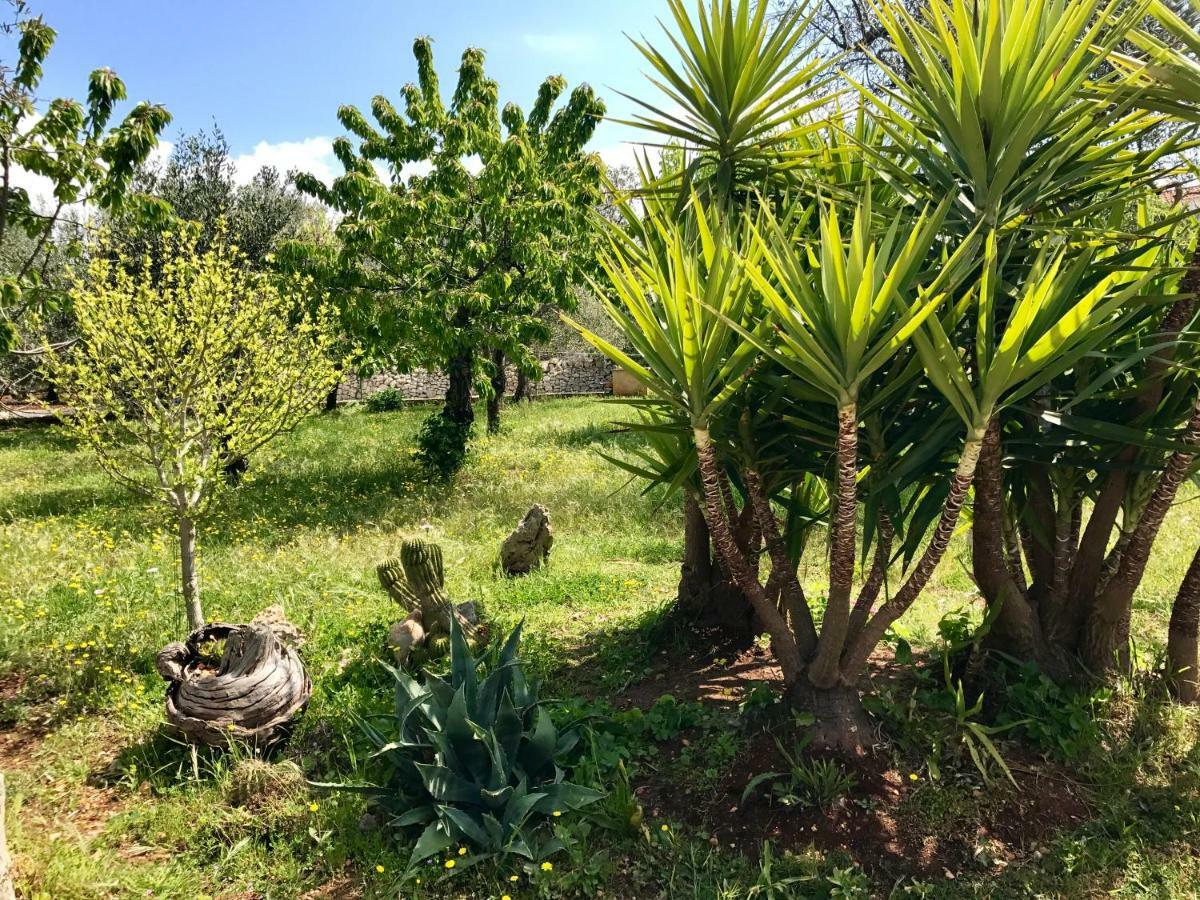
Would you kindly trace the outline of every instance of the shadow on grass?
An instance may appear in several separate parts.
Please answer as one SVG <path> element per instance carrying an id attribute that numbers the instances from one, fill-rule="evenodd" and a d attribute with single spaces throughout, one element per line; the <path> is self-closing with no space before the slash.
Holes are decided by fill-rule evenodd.
<path id="1" fill-rule="evenodd" d="M 10 497 L 0 507 L 0 521 L 36 520 L 51 517 L 76 517 L 91 511 L 105 510 L 112 523 L 127 526 L 135 523 L 140 526 L 147 517 L 150 505 L 146 500 L 115 485 L 107 487 L 49 487 L 34 491 L 25 491 Z"/>
<path id="2" fill-rule="evenodd" d="M 644 445 L 643 439 L 623 425 L 611 423 L 592 423 L 586 425 L 555 431 L 548 442 L 567 449 L 586 449 L 590 448 L 603 449 L 632 448 Z"/>

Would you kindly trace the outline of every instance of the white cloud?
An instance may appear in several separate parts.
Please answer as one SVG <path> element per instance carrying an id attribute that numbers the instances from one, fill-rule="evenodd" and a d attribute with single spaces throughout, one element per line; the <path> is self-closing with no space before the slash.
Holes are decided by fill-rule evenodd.
<path id="1" fill-rule="evenodd" d="M 614 168 L 622 166 L 626 166 L 637 172 L 643 157 L 648 157 L 649 163 L 652 169 L 657 167 L 660 148 L 646 146 L 633 142 L 623 142 L 618 144 L 602 146 L 594 149 L 606 165 Z"/>
<path id="2" fill-rule="evenodd" d="M 282 176 L 293 170 L 307 172 L 328 184 L 342 170 L 332 152 L 332 138 L 318 136 L 296 141 L 275 142 L 261 141 L 255 145 L 252 152 L 241 154 L 234 158 L 236 180 L 240 183 L 248 183 L 263 166 L 274 166 Z"/>
<path id="3" fill-rule="evenodd" d="M 591 57 L 596 49 L 596 41 L 591 35 L 565 32 L 555 33 L 527 33 L 522 36 L 522 41 L 526 47 L 536 52 L 554 56 Z"/>

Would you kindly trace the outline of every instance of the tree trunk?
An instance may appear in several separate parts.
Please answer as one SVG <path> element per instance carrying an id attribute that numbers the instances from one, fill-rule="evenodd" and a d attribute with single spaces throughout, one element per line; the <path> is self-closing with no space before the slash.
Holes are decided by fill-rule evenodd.
<path id="1" fill-rule="evenodd" d="M 1086 623 L 1081 648 L 1085 663 L 1096 673 L 1108 672 L 1116 665 L 1123 669 L 1128 667 L 1127 627 L 1134 593 L 1141 581 L 1152 547 L 1167 513 L 1172 505 L 1179 487 L 1187 477 L 1195 456 L 1195 449 L 1200 440 L 1200 401 L 1198 399 L 1182 439 L 1189 449 L 1173 452 L 1161 474 L 1154 491 L 1132 532 L 1115 574 L 1097 598 Z"/>
<path id="2" fill-rule="evenodd" d="M 769 635 L 786 684 L 791 685 L 799 676 L 804 664 L 797 642 L 786 619 L 759 583 L 757 573 L 735 540 L 729 517 L 733 503 L 709 433 L 706 428 L 694 428 L 693 432 L 704 495 L 706 518 L 714 546 L 732 578 L 751 603 L 758 618 Z"/>
<path id="3" fill-rule="evenodd" d="M 12 870 L 12 861 L 7 845 L 6 820 L 6 787 L 4 775 L 0 772 L 0 900 L 15 900 L 15 888 Z"/>
<path id="4" fill-rule="evenodd" d="M 513 397 L 513 402 L 522 402 L 530 399 L 528 388 L 529 382 L 528 375 L 522 370 L 518 370 L 516 385 Z"/>
<path id="5" fill-rule="evenodd" d="M 189 631 L 194 631 L 202 627 L 205 623 L 201 605 L 200 593 L 196 569 L 196 533 L 195 522 L 187 515 L 180 517 L 178 523 L 182 588 L 188 623 Z"/>
<path id="6" fill-rule="evenodd" d="M 684 550 L 677 596 L 677 608 L 689 623 L 718 628 L 723 636 L 738 641 L 748 641 L 753 638 L 754 626 L 753 610 L 748 600 L 727 575 L 713 556 L 709 530 L 699 503 L 691 493 L 686 492 L 684 504 Z"/>
<path id="7" fill-rule="evenodd" d="M 1200 600 L 1200 549 L 1198 549 L 1183 579 L 1173 606 L 1169 625 L 1167 651 L 1167 679 L 1180 703 L 1193 704 L 1200 702 Z"/>
<path id="8" fill-rule="evenodd" d="M 487 430 L 489 434 L 497 434 L 500 429 L 500 413 L 507 385 L 505 366 L 505 356 L 502 350 L 493 350 L 491 356 L 493 370 L 490 381 L 493 395 L 488 399 L 487 408 Z"/>
<path id="9" fill-rule="evenodd" d="M 850 613 L 850 595 L 853 580 L 856 550 L 857 472 L 857 442 L 858 422 L 856 405 L 852 401 L 838 410 L 838 431 L 836 453 L 836 476 L 832 510 L 828 600 L 814 658 L 807 670 L 808 679 L 818 688 L 829 688 L 838 681 L 838 667 L 848 633 Z"/>
<path id="10" fill-rule="evenodd" d="M 986 645 L 1033 664 L 1054 678 L 1062 675 L 1062 669 L 1043 633 L 1039 616 L 1011 571 L 1006 543 L 1003 492 L 1003 459 L 999 421 L 993 420 L 985 434 L 975 477 L 974 513 L 972 525 L 972 559 L 973 575 L 994 619 L 985 640 Z"/>
<path id="11" fill-rule="evenodd" d="M 1090 606 L 1103 589 L 1104 568 L 1112 532 L 1127 496 L 1130 469 L 1138 458 L 1139 448 L 1131 444 L 1120 452 L 1093 507 L 1071 570 L 1069 595 L 1063 623 L 1056 631 L 1056 637 L 1072 647 L 1078 642 Z M 1186 296 L 1173 304 L 1160 323 L 1158 334 L 1150 339 L 1162 343 L 1173 342 L 1188 323 L 1195 308 L 1195 296 L 1200 287 L 1200 245 L 1194 253 L 1189 270 L 1181 281 L 1180 292 Z M 1128 415 L 1135 418 L 1157 409 L 1165 391 L 1165 379 L 1175 355 L 1174 343 L 1149 359 L 1142 383 L 1146 386 L 1136 398 Z"/>
<path id="12" fill-rule="evenodd" d="M 873 742 L 874 728 L 862 705 L 857 688 L 841 685 L 825 689 L 817 688 L 806 678 L 801 678 L 787 691 L 786 700 L 793 710 L 811 713 L 813 721 L 809 734 L 811 738 L 810 746 L 816 749 L 825 749 L 852 756 L 862 756 Z"/>
<path id="13" fill-rule="evenodd" d="M 447 371 L 449 381 L 442 416 L 461 425 L 470 426 L 475 421 L 471 395 L 474 377 L 474 355 L 471 350 L 457 352 L 448 362 Z"/>
<path id="14" fill-rule="evenodd" d="M 883 637 L 887 629 L 912 605 L 923 590 L 946 552 L 954 533 L 960 513 L 972 485 L 984 437 L 973 432 L 968 434 L 938 520 L 926 548 L 895 596 L 883 604 L 864 626 L 859 634 L 850 640 L 842 656 L 840 675 L 845 683 L 854 684 L 865 670 L 870 653 Z"/>
<path id="15" fill-rule="evenodd" d="M 192 632 L 185 643 L 171 643 L 158 653 L 157 671 L 170 683 L 166 700 L 166 720 L 190 742 L 226 748 L 231 740 L 243 741 L 265 749 L 276 746 L 290 734 L 292 720 L 304 710 L 311 694 L 311 684 L 297 650 L 283 641 L 271 623 L 256 621 L 246 625 L 212 624 Z M 226 641 L 219 669 L 214 673 L 201 651 L 208 641 Z"/>

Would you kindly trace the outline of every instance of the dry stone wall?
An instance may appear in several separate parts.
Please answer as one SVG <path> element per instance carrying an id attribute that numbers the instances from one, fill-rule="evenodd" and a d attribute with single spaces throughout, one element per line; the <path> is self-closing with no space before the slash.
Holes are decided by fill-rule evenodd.
<path id="1" fill-rule="evenodd" d="M 602 357 L 584 352 L 569 352 L 546 358 L 540 361 L 543 372 L 542 379 L 528 383 L 528 393 L 533 396 L 607 395 L 612 391 L 612 364 Z M 448 385 L 448 377 L 443 373 L 420 369 L 405 373 L 384 371 L 365 378 L 350 375 L 339 387 L 339 402 L 362 400 L 379 391 L 390 388 L 397 390 L 408 400 L 436 400 L 444 398 Z M 511 396 L 517 384 L 517 372 L 510 364 L 507 368 L 507 393 Z"/>

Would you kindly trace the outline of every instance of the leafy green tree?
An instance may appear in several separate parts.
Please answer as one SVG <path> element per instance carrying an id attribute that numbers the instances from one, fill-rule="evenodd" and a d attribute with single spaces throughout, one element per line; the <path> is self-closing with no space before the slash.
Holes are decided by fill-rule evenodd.
<path id="1" fill-rule="evenodd" d="M 4 267 L 0 274 L 0 354 L 24 342 L 29 316 L 37 313 L 44 321 L 52 318 L 66 298 L 51 274 L 63 251 L 62 244 L 73 235 L 64 223 L 70 212 L 85 205 L 107 211 L 139 206 L 147 213 L 155 213 L 155 205 L 130 192 L 135 173 L 148 157 L 171 117 L 164 107 L 146 102 L 138 103 L 115 127 L 109 127 L 117 104 L 126 99 L 126 87 L 113 71 L 101 67 L 89 76 L 86 102 L 61 97 L 42 104 L 37 95 L 45 62 L 57 34 L 39 17 L 29 17 L 24 1 L 11 3 L 17 19 L 5 28 L 18 36 L 16 65 L 0 68 L 0 249 Z M 48 179 L 51 196 L 42 204 L 17 183 L 24 172 Z"/>
<path id="2" fill-rule="evenodd" d="M 281 242 L 298 237 L 318 212 L 274 167 L 264 166 L 247 182 L 240 185 L 228 142 L 219 127 L 182 136 L 165 163 L 141 166 L 134 183 L 140 193 L 166 202 L 175 218 L 200 224 L 199 249 L 207 249 L 219 235 L 240 249 L 253 267 L 270 268 L 270 258 Z M 164 229 L 133 215 L 108 217 L 112 240 L 126 244 L 126 255 L 135 256 L 153 248 Z"/>
<path id="3" fill-rule="evenodd" d="M 331 309 L 308 301 L 309 286 L 297 275 L 285 280 L 251 268 L 244 255 L 222 240 L 219 231 L 209 250 L 199 251 L 197 227 L 164 237 L 160 261 L 125 258 L 119 246 L 100 246 L 70 292 L 81 341 L 69 348 L 47 347 L 46 366 L 76 413 L 68 422 L 69 430 L 94 451 L 102 468 L 117 482 L 161 504 L 173 519 L 179 536 L 182 588 L 190 628 L 204 624 L 196 566 L 196 528 L 226 487 L 222 472 L 227 456 L 245 457 L 308 415 L 339 375 L 332 354 L 338 337 Z"/>
<path id="4" fill-rule="evenodd" d="M 529 373 L 538 371 L 530 346 L 548 335 L 543 308 L 569 308 L 573 288 L 594 263 L 593 235 L 588 216 L 600 200 L 603 165 L 584 149 L 605 109 L 588 85 L 577 87 L 565 104 L 554 110 L 566 82 L 556 75 L 545 80 L 528 115 L 512 103 L 498 111 L 498 85 L 484 74 L 482 51 L 464 51 L 456 89 L 448 105 L 443 102 L 428 37 L 414 42 L 419 81 L 403 88 L 404 113 L 381 95 L 372 101 L 373 126 L 355 106 L 341 107 L 338 119 L 351 134 L 336 141 L 334 149 L 346 172 L 327 186 L 311 176 L 297 176 L 298 186 L 340 214 L 338 258 L 310 257 L 340 291 L 350 294 L 348 319 L 360 323 L 364 348 L 379 364 L 442 369 L 450 376 L 442 419 L 454 430 L 454 441 L 465 442 L 473 421 L 472 387 L 488 395 L 495 363 L 502 355 Z"/>

